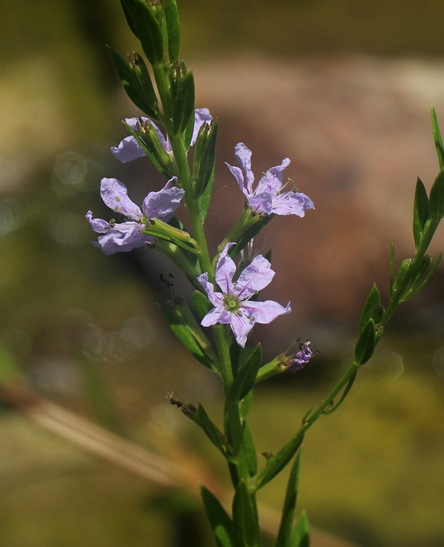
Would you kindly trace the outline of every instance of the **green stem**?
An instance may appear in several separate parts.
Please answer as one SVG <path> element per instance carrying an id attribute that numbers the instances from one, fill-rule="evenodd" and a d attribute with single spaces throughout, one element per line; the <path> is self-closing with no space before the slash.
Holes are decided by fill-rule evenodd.
<path id="1" fill-rule="evenodd" d="M 233 486 L 237 489 L 240 482 L 243 481 L 248 485 L 250 480 L 250 473 L 246 449 L 244 439 L 244 432 L 239 401 L 233 400 L 232 393 L 232 388 L 234 380 L 228 341 L 225 332 L 225 325 L 214 325 L 213 330 L 219 357 L 219 370 L 223 383 L 225 398 L 225 421 L 226 435 L 230 442 L 235 456 L 236 463 L 231 466 Z M 251 506 L 254 512 L 253 517 L 255 521 L 254 526 L 256 532 L 255 537 L 251 537 L 249 543 L 244 547 L 261 547 L 261 543 L 259 519 L 257 511 L 257 505 L 255 492 L 248 492 Z"/>

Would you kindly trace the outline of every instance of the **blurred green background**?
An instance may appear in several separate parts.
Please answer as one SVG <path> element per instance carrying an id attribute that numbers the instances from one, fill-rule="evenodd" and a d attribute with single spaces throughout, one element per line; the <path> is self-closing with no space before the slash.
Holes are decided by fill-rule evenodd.
<path id="1" fill-rule="evenodd" d="M 220 392 L 212 376 L 187 357 L 161 319 L 156 303 L 166 297 L 158 279 L 160 272 L 168 273 L 170 266 L 145 253 L 106 257 L 89 244 L 95 238 L 83 216 L 89 208 L 99 217 L 109 218 L 97 192 L 102 176 L 114 176 L 133 184 L 130 195 L 143 196 L 160 182 L 146 164 L 120 165 L 108 152 L 125 135 L 120 119 L 135 113 L 121 90 L 104 46 L 106 42 L 122 53 L 138 47 L 125 26 L 118 0 L 18 0 L 1 3 L 0 154 L 0 304 L 1 314 L 0 345 L 19 366 L 29 384 L 44 397 L 160 453 L 182 463 L 207 455 L 214 473 L 227 482 L 218 459 L 195 429 L 164 397 L 174 389 L 186 402 L 202 402 L 216 417 L 220 411 Z M 315 525 L 362 546 L 439 546 L 444 544 L 444 427 L 442 418 L 444 386 L 443 275 L 441 268 L 429 295 L 400 315 L 371 363 L 360 374 L 351 395 L 339 412 L 313 429 L 305 442 L 300 503 Z M 0 417 L 0 545 L 8 547 L 151 546 L 211 545 L 206 524 L 196 504 L 99 459 L 41 427 L 5 402 Z M 230 66 L 243 73 L 262 60 L 285 74 L 298 66 L 307 82 L 322 68 L 346 59 L 371 59 L 400 63 L 413 58 L 418 68 L 434 65 L 434 91 L 442 90 L 444 7 L 441 1 L 279 0 L 258 3 L 251 0 L 179 1 L 182 20 L 182 53 L 191 69 L 195 63 L 199 107 L 207 106 L 205 92 L 199 93 L 199 82 L 211 69 L 225 71 L 227 93 L 235 86 Z M 322 178 L 312 188 L 309 173 L 317 168 L 315 155 L 304 163 L 291 156 L 304 181 L 303 191 L 315 198 L 317 212 L 303 220 L 305 233 L 292 236 L 284 220 L 264 242 L 274 246 L 279 230 L 287 232 L 276 258 L 285 264 L 286 253 L 298 256 L 302 279 L 324 279 L 323 286 L 292 287 L 291 302 L 311 312 L 309 319 L 297 312 L 295 332 L 279 323 L 267 340 L 267 329 L 259 329 L 257 338 L 264 336 L 269 357 L 287 348 L 298 336 L 309 337 L 322 354 L 302 373 L 273 381 L 257 389 L 251 417 L 260 452 L 279 450 L 309 407 L 315 406 L 350 358 L 357 315 L 371 283 L 387 279 L 377 260 L 351 283 L 345 265 L 337 271 L 338 283 L 356 292 L 327 287 L 332 265 L 315 263 L 316 226 L 334 191 Z M 248 112 L 237 118 L 231 104 L 207 96 L 213 113 L 221 120 L 220 170 L 232 157 L 232 148 L 239 139 L 260 144 L 277 138 L 278 125 L 269 124 L 269 132 L 258 131 Z M 333 260 L 343 252 L 359 257 L 359 240 L 353 244 L 350 224 L 329 251 Z M 215 199 L 214 244 L 228 226 L 229 212 L 222 210 L 226 193 Z M 263 502 L 279 509 L 284 489 L 284 476 L 262 493 Z M 286 153 L 277 148 L 266 160 L 257 153 L 258 172 L 279 162 Z M 313 101 L 328 114 L 328 77 L 323 91 Z M 269 95 L 264 100 L 276 103 L 277 117 L 284 117 L 278 96 Z M 410 219 L 400 207 L 402 231 L 410 231 Z M 387 247 L 391 233 L 370 225 L 385 235 L 376 245 Z M 256 92 L 268 83 L 271 75 L 264 68 Z M 332 302 L 330 307 L 320 303 L 325 285 Z M 411 202 L 416 173 L 412 173 L 408 193 Z M 433 157 L 433 141 L 429 134 L 427 154 Z M 318 539 L 315 545 L 334 545 L 333 540 Z M 374 149 L 370 142 L 365 153 L 371 158 Z M 178 293 L 185 285 L 175 278 Z M 276 278 L 292 278 L 291 270 Z M 290 299 L 283 289 L 278 300 Z M 438 168 L 427 159 L 432 174 Z M 424 101 L 425 125 L 429 103 Z M 397 200 L 389 203 L 396 215 Z M 442 231 L 437 249 L 444 244 Z"/>

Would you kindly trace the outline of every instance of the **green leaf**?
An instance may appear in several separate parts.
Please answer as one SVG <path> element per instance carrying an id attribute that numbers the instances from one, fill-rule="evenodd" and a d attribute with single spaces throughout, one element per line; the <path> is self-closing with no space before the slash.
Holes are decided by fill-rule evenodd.
<path id="1" fill-rule="evenodd" d="M 238 483 L 235 495 L 233 499 L 233 522 L 240 542 L 242 546 L 253 545 L 258 545 L 260 540 L 260 532 L 258 528 L 257 512 L 252 498 L 243 479 Z"/>
<path id="2" fill-rule="evenodd" d="M 121 0 L 121 5 L 124 12 L 125 17 L 130 28 L 134 35 L 138 38 L 138 32 L 135 23 L 135 18 L 136 20 L 135 14 L 133 10 L 134 4 L 134 0 Z"/>
<path id="3" fill-rule="evenodd" d="M 418 177 L 415 192 L 414 205 L 413 228 L 415 244 L 416 248 L 418 248 L 421 241 L 422 235 L 426 221 L 428 220 L 429 214 L 429 201 L 425 187 L 422 181 Z"/>
<path id="4" fill-rule="evenodd" d="M 177 61 L 179 56 L 180 42 L 180 22 L 177 4 L 175 0 L 167 0 L 164 10 L 166 20 L 168 36 L 168 51 L 170 63 Z"/>
<path id="5" fill-rule="evenodd" d="M 158 109 L 157 100 L 154 93 L 154 100 L 152 97 L 149 85 L 142 86 L 141 81 L 138 76 L 118 54 L 109 46 L 107 46 L 109 53 L 117 74 L 130 100 L 141 110 L 150 117 L 156 120 L 158 119 Z"/>
<path id="6" fill-rule="evenodd" d="M 378 289 L 376 285 L 373 285 L 372 289 L 371 289 L 364 306 L 361 316 L 359 326 L 359 334 L 361 333 L 367 324 L 370 319 L 377 321 L 374 316 L 379 314 L 381 309 L 380 294 Z"/>
<path id="7" fill-rule="evenodd" d="M 444 169 L 438 175 L 434 182 L 430 192 L 429 202 L 430 210 L 430 214 L 431 218 L 438 220 L 442 219 L 444 216 Z"/>
<path id="8" fill-rule="evenodd" d="M 256 474 L 251 480 L 251 488 L 257 490 L 263 487 L 275 477 L 289 463 L 300 447 L 303 441 L 305 434 L 305 428 L 301 428 L 290 440 L 275 456 L 271 456 L 267 461 L 263 469 Z"/>
<path id="9" fill-rule="evenodd" d="M 434 107 L 432 105 L 431 110 L 432 123 L 434 140 L 437 154 L 440 168 L 441 170 L 444 169 L 444 150 L 443 143 L 440 131 L 436 114 Z"/>
<path id="10" fill-rule="evenodd" d="M 187 324 L 184 320 L 183 315 L 179 314 L 178 310 L 170 309 L 164 306 L 160 305 L 160 309 L 168 322 L 172 331 L 182 343 L 198 361 L 211 370 L 215 371 L 216 369 L 213 356 L 211 354 L 211 345 L 197 324 Z"/>
<path id="11" fill-rule="evenodd" d="M 238 254 L 268 223 L 272 219 L 274 215 L 270 215 L 268 216 L 264 216 L 258 220 L 255 224 L 248 229 L 239 237 L 235 246 L 233 246 L 229 253 L 232 258 Z"/>
<path id="12" fill-rule="evenodd" d="M 173 111 L 172 115 L 173 129 L 174 136 L 181 133 L 186 129 L 191 118 L 194 120 L 195 91 L 193 74 L 187 70 L 186 70 L 184 75 L 178 75 L 178 83 L 176 87 L 176 92 L 173 98 Z"/>
<path id="13" fill-rule="evenodd" d="M 300 475 L 300 468 L 301 452 L 299 452 L 296 457 L 289 476 L 281 520 L 280 526 L 276 543 L 276 547 L 288 547 L 292 531 L 298 492 L 298 487 Z"/>
<path id="14" fill-rule="evenodd" d="M 156 16 L 161 14 L 161 9 L 160 5 L 152 4 L 148 4 L 143 0 L 132 0 L 132 5 L 131 10 L 133 17 L 133 21 L 136 31 L 136 35 L 140 41 L 145 54 L 151 64 L 154 65 L 162 62 L 163 58 L 164 44 L 164 39 L 162 33 L 161 26 Z"/>
<path id="15" fill-rule="evenodd" d="M 369 319 L 366 326 L 363 329 L 359 337 L 355 347 L 355 355 L 354 359 L 357 364 L 363 365 L 369 360 L 373 353 L 376 345 L 375 324 L 373 319 Z"/>
<path id="16" fill-rule="evenodd" d="M 200 488 L 203 502 L 207 516 L 218 546 L 221 547 L 242 547 L 236 542 L 233 528 L 233 524 L 230 518 L 218 500 L 205 486 L 201 485 Z"/>
<path id="17" fill-rule="evenodd" d="M 226 437 L 212 421 L 209 417 L 203 406 L 200 403 L 197 411 L 189 416 L 190 419 L 200 426 L 208 438 L 212 443 L 222 454 L 228 461 L 233 461 L 231 452 Z"/>
<path id="18" fill-rule="evenodd" d="M 206 188 L 214 171 L 216 148 L 217 135 L 218 127 L 217 122 L 213 122 L 210 126 L 203 124 L 200 129 L 196 142 L 195 153 L 193 160 L 193 176 L 196 186 L 196 193 L 199 198 L 202 195 Z"/>
<path id="19" fill-rule="evenodd" d="M 192 295 L 192 304 L 195 312 L 200 321 L 201 320 L 213 307 L 206 295 L 205 296 L 202 292 L 195 290 Z"/>
<path id="20" fill-rule="evenodd" d="M 233 383 L 231 391 L 231 399 L 234 401 L 241 401 L 249 392 L 253 388 L 258 371 L 262 361 L 262 349 L 260 344 L 258 344 L 246 361 L 239 369 Z"/>
<path id="21" fill-rule="evenodd" d="M 244 399 L 240 401 L 240 414 L 241 418 L 243 421 L 245 420 L 252 401 L 253 394 L 253 390 L 251 390 L 244 398 Z"/>
<path id="22" fill-rule="evenodd" d="M 257 473 L 257 454 L 256 449 L 251 431 L 247 423 L 244 421 L 243 427 L 244 443 L 246 454 L 247 461 L 250 474 L 252 476 Z"/>
<path id="23" fill-rule="evenodd" d="M 435 272 L 440 262 L 442 257 L 442 253 L 440 253 L 436 259 L 434 264 L 432 264 L 432 260 L 429 256 L 424 257 L 422 262 L 428 265 L 427 270 L 429 266 L 430 268 L 426 276 L 425 274 L 426 272 L 426 270 L 421 273 L 418 272 L 418 274 L 412 283 L 411 287 L 402 300 L 404 302 L 411 298 L 419 292 L 428 282 Z M 421 276 L 425 275 L 425 277 L 421 280 Z"/>
<path id="24" fill-rule="evenodd" d="M 294 531 L 290 540 L 289 547 L 310 547 L 309 522 L 306 513 L 302 512 L 300 515 Z"/>

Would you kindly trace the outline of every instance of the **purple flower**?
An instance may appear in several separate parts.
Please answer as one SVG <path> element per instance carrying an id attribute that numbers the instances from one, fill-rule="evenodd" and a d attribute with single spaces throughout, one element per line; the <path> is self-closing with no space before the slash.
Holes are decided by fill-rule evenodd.
<path id="1" fill-rule="evenodd" d="M 298 352 L 289 357 L 286 366 L 291 372 L 295 372 L 303 368 L 310 360 L 313 355 L 313 353 L 310 347 L 310 341 L 308 340 L 305 342 L 300 344 L 300 348 Z"/>
<path id="2" fill-rule="evenodd" d="M 167 183 L 163 189 L 157 192 L 150 192 L 145 198 L 142 205 L 142 210 L 130 200 L 127 194 L 127 188 L 123 183 L 114 178 L 103 178 L 101 182 L 101 196 L 105 204 L 115 212 L 122 214 L 126 219 L 122 222 L 117 224 L 114 220 L 110 222 L 93 217 L 91 211 L 87 212 L 86 217 L 94 231 L 102 234 L 93 245 L 101 248 L 104 254 L 109 255 L 118 252 L 126 252 L 154 241 L 154 237 L 141 232 L 146 226 L 150 219 L 156 218 L 168 222 L 172 217 L 174 212 L 178 207 L 185 191 L 172 184 L 177 179 L 173 177 Z"/>
<path id="3" fill-rule="evenodd" d="M 261 178 L 253 191 L 254 176 L 251 167 L 251 158 L 252 152 L 242 143 L 238 143 L 235 148 L 235 156 L 242 169 L 227 163 L 226 164 L 236 179 L 241 190 L 244 194 L 251 210 L 256 213 L 268 215 L 274 214 L 281 215 L 288 215 L 293 214 L 303 218 L 307 209 L 314 209 L 314 205 L 311 199 L 304 194 L 293 190 L 283 193 L 282 172 L 289 165 L 290 161 L 288 158 L 284 159 L 280 165 L 269 169 Z"/>
<path id="4" fill-rule="evenodd" d="M 250 299 L 270 283 L 275 273 L 271 268 L 270 262 L 261 255 L 256 256 L 253 260 L 241 273 L 237 281 L 232 281 L 236 271 L 236 265 L 228 254 L 229 249 L 236 243 L 227 243 L 218 260 L 215 275 L 215 280 L 222 292 L 216 292 L 212 283 L 208 282 L 208 273 L 203 273 L 197 278 L 206 291 L 209 300 L 215 306 L 206 315 L 200 323 L 206 327 L 219 323 L 229 324 L 236 338 L 237 343 L 241 346 L 245 346 L 248 335 L 255 323 L 268 324 L 277 317 L 291 312 L 290 304 L 284 307 L 273 301 L 257 302 Z"/>
<path id="5" fill-rule="evenodd" d="M 111 152 L 117 159 L 123 163 L 127 163 L 145 155 L 144 151 L 132 134 L 122 140 L 117 147 L 111 147 Z M 162 146 L 168 155 L 172 152 L 171 146 L 169 140 L 163 134 L 155 123 L 148 118 L 144 117 L 130 118 L 125 119 L 126 124 L 134 131 L 137 131 L 140 123 L 149 123 L 154 129 Z M 204 108 L 195 110 L 195 121 L 191 143 L 191 147 L 194 145 L 200 128 L 204 123 L 211 123 L 212 117 L 208 109 Z"/>

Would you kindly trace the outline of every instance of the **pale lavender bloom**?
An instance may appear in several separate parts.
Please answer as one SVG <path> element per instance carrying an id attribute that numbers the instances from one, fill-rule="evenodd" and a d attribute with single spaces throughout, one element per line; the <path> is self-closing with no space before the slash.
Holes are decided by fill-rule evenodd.
<path id="1" fill-rule="evenodd" d="M 86 217 L 94 231 L 102 234 L 93 245 L 101 248 L 104 254 L 109 255 L 118 252 L 126 252 L 154 241 L 154 237 L 141 233 L 151 219 L 156 218 L 168 222 L 173 216 L 174 212 L 178 207 L 185 191 L 172 184 L 177 178 L 173 177 L 167 183 L 163 189 L 157 192 L 150 192 L 145 198 L 142 205 L 142 210 L 128 197 L 126 185 L 114 178 L 103 178 L 101 182 L 101 196 L 105 204 L 115 212 L 122 214 L 125 218 L 124 222 L 118 223 L 114 221 L 109 222 L 93 217 L 91 211 L 87 212 Z"/>
<path id="2" fill-rule="evenodd" d="M 117 147 L 111 147 L 112 154 L 122 163 L 126 163 L 138 158 L 145 156 L 145 152 L 132 134 L 122 140 Z M 126 124 L 134 131 L 138 131 L 138 126 L 142 123 L 149 123 L 154 129 L 165 152 L 169 154 L 172 152 L 171 146 L 167 136 L 166 138 L 158 127 L 153 121 L 146 117 L 139 117 L 137 118 L 129 118 L 125 119 Z M 208 109 L 204 108 L 195 110 L 195 121 L 192 139 L 190 145 L 194 146 L 200 127 L 205 123 L 211 123 L 212 117 Z"/>
<path id="3" fill-rule="evenodd" d="M 242 169 L 227 163 L 226 164 L 236 179 L 241 190 L 244 194 L 251 210 L 255 213 L 269 215 L 273 214 L 282 215 L 288 215 L 293 214 L 303 218 L 306 210 L 314 208 L 314 204 L 310 198 L 304 194 L 293 190 L 287 192 L 283 192 L 282 172 L 289 165 L 290 160 L 287 158 L 282 161 L 281 165 L 270 168 L 261 178 L 253 191 L 254 176 L 251 167 L 251 158 L 252 152 L 242 143 L 238 143 L 235 148 L 235 156 Z"/>
<path id="4" fill-rule="evenodd" d="M 241 273 L 237 281 L 232 281 L 236 271 L 236 265 L 228 254 L 229 249 L 236 243 L 227 243 L 218 260 L 215 275 L 215 280 L 222 292 L 216 292 L 212 283 L 209 282 L 207 273 L 203 273 L 197 278 L 205 290 L 210 301 L 215 307 L 206 314 L 201 323 L 205 327 L 217 324 L 229 324 L 235 336 L 237 342 L 241 347 L 245 346 L 248 335 L 255 323 L 268 324 L 282 314 L 287 314 L 291 312 L 290 304 L 284 307 L 273 301 L 258 302 L 249 300 L 270 283 L 275 274 L 269 261 L 261 255 L 256 256 L 253 260 Z"/>

